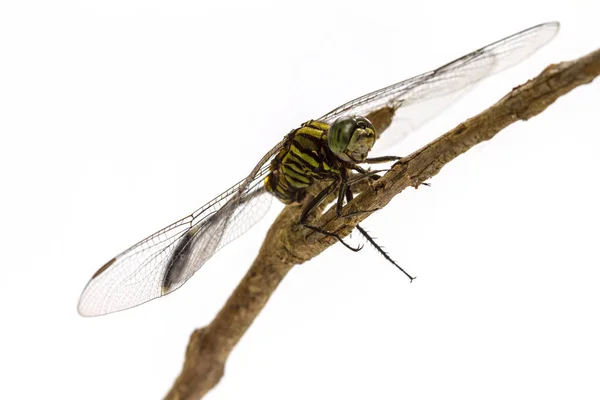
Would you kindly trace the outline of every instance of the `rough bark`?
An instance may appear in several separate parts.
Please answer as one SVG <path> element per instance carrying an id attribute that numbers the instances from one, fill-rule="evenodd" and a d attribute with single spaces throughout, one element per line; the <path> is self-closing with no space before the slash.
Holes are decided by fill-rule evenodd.
<path id="1" fill-rule="evenodd" d="M 247 273 L 221 310 L 210 324 L 192 333 L 187 349 L 183 369 L 165 399 L 175 400 L 200 399 L 219 382 L 223 375 L 225 363 L 229 354 L 267 302 L 278 285 L 292 267 L 311 259 L 335 243 L 335 239 L 301 228 L 296 224 L 302 208 L 297 206 L 288 206 L 282 211 L 269 230 L 258 255 Z M 576 87 L 590 82 L 600 74 L 600 49 L 578 59 L 549 66 L 537 77 L 514 89 L 495 104 L 476 116 L 465 121 L 447 133 L 397 163 L 380 179 L 371 185 L 363 185 L 363 191 L 343 209 L 345 213 L 360 210 L 382 209 L 392 198 L 410 186 L 416 187 L 437 174 L 442 167 L 477 144 L 491 139 L 505 127 L 519 120 L 527 120 L 542 112 L 557 99 Z M 347 218 L 337 218 L 333 207 L 313 223 L 345 236 L 359 223 L 368 217 L 369 213 L 359 213 Z M 388 126 L 393 113 L 383 111 L 369 116 L 376 127 Z"/>

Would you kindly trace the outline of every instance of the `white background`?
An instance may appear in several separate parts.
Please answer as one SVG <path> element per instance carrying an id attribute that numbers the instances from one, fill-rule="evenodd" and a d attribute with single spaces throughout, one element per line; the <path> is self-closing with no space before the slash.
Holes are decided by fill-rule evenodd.
<path id="1" fill-rule="evenodd" d="M 281 207 L 277 202 L 259 225 L 211 259 L 188 284 L 171 296 L 135 309 L 101 318 L 82 318 L 75 312 L 79 293 L 93 272 L 110 258 L 139 239 L 203 204 L 245 175 L 272 145 L 291 129 L 356 96 L 438 66 L 469 51 L 540 22 L 559 19 L 562 32 L 549 46 L 517 67 L 481 84 L 460 103 L 394 150 L 401 156 L 484 108 L 552 62 L 571 59 L 600 47 L 599 1 L 502 1 L 302 3 L 293 7 L 251 2 L 206 5 L 190 1 L 5 1 L 0 8 L 0 203 L 2 258 L 0 264 L 0 398 L 147 399 L 163 397 L 179 371 L 189 334 L 212 319 L 251 263 L 269 225 Z M 596 399 L 600 397 L 600 356 L 598 227 L 600 223 L 598 173 L 600 81 L 564 96 L 539 117 L 509 127 L 494 139 L 452 162 L 431 181 L 432 187 L 406 191 L 364 224 L 417 280 L 412 283 L 369 248 L 355 255 L 338 244 L 315 259 L 292 270 L 228 360 L 224 378 L 206 399 L 260 398 L 265 399 L 443 399 Z"/>

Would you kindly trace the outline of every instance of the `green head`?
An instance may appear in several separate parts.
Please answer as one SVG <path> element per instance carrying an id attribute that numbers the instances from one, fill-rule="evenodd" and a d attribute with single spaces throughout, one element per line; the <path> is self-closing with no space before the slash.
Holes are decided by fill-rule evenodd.
<path id="1" fill-rule="evenodd" d="M 342 116 L 335 120 L 329 129 L 327 136 L 329 148 L 338 156 L 345 161 L 360 163 L 364 161 L 375 142 L 376 138 L 374 127 L 368 119 L 358 116 Z"/>

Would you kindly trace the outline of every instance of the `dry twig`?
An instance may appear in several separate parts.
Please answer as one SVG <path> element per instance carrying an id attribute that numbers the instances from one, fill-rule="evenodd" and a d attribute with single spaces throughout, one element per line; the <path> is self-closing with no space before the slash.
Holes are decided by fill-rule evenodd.
<path id="1" fill-rule="evenodd" d="M 291 268 L 313 258 L 335 242 L 332 238 L 312 233 L 307 236 L 308 230 L 296 226 L 302 208 L 296 206 L 288 206 L 282 211 L 269 230 L 257 257 L 249 270 L 222 309 L 211 323 L 193 333 L 188 344 L 183 369 L 166 398 L 172 400 L 200 399 L 217 384 L 223 375 L 225 362 L 229 354 L 264 306 L 275 289 Z M 364 191 L 345 207 L 345 212 L 382 208 L 395 196 L 411 185 L 416 187 L 437 174 L 444 165 L 482 141 L 490 140 L 502 129 L 518 120 L 527 120 L 543 111 L 558 98 L 576 87 L 590 82 L 600 74 L 600 49 L 576 60 L 549 66 L 537 77 L 514 89 L 495 104 L 478 115 L 465 121 L 444 135 L 403 159 L 373 185 L 366 187 Z M 346 236 L 359 223 L 367 217 L 368 213 L 355 214 L 350 218 L 337 218 L 333 207 L 314 223 L 319 226 L 327 222 L 326 229 Z M 385 129 L 393 116 L 392 110 L 385 110 L 369 117 L 379 131 Z"/>

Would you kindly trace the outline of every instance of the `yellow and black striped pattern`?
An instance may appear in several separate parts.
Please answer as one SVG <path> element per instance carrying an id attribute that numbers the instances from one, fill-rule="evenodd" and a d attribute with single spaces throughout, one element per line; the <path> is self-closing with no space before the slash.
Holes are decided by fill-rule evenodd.
<path id="1" fill-rule="evenodd" d="M 315 180 L 326 179 L 339 175 L 339 161 L 328 148 L 327 139 L 327 132 L 330 126 L 322 122 L 312 120 L 305 123 L 299 128 L 288 135 L 288 141 L 285 146 L 273 160 L 270 168 L 271 172 L 265 179 L 266 189 L 287 204 L 302 201 L 306 192 L 306 188 L 313 184 Z"/>

